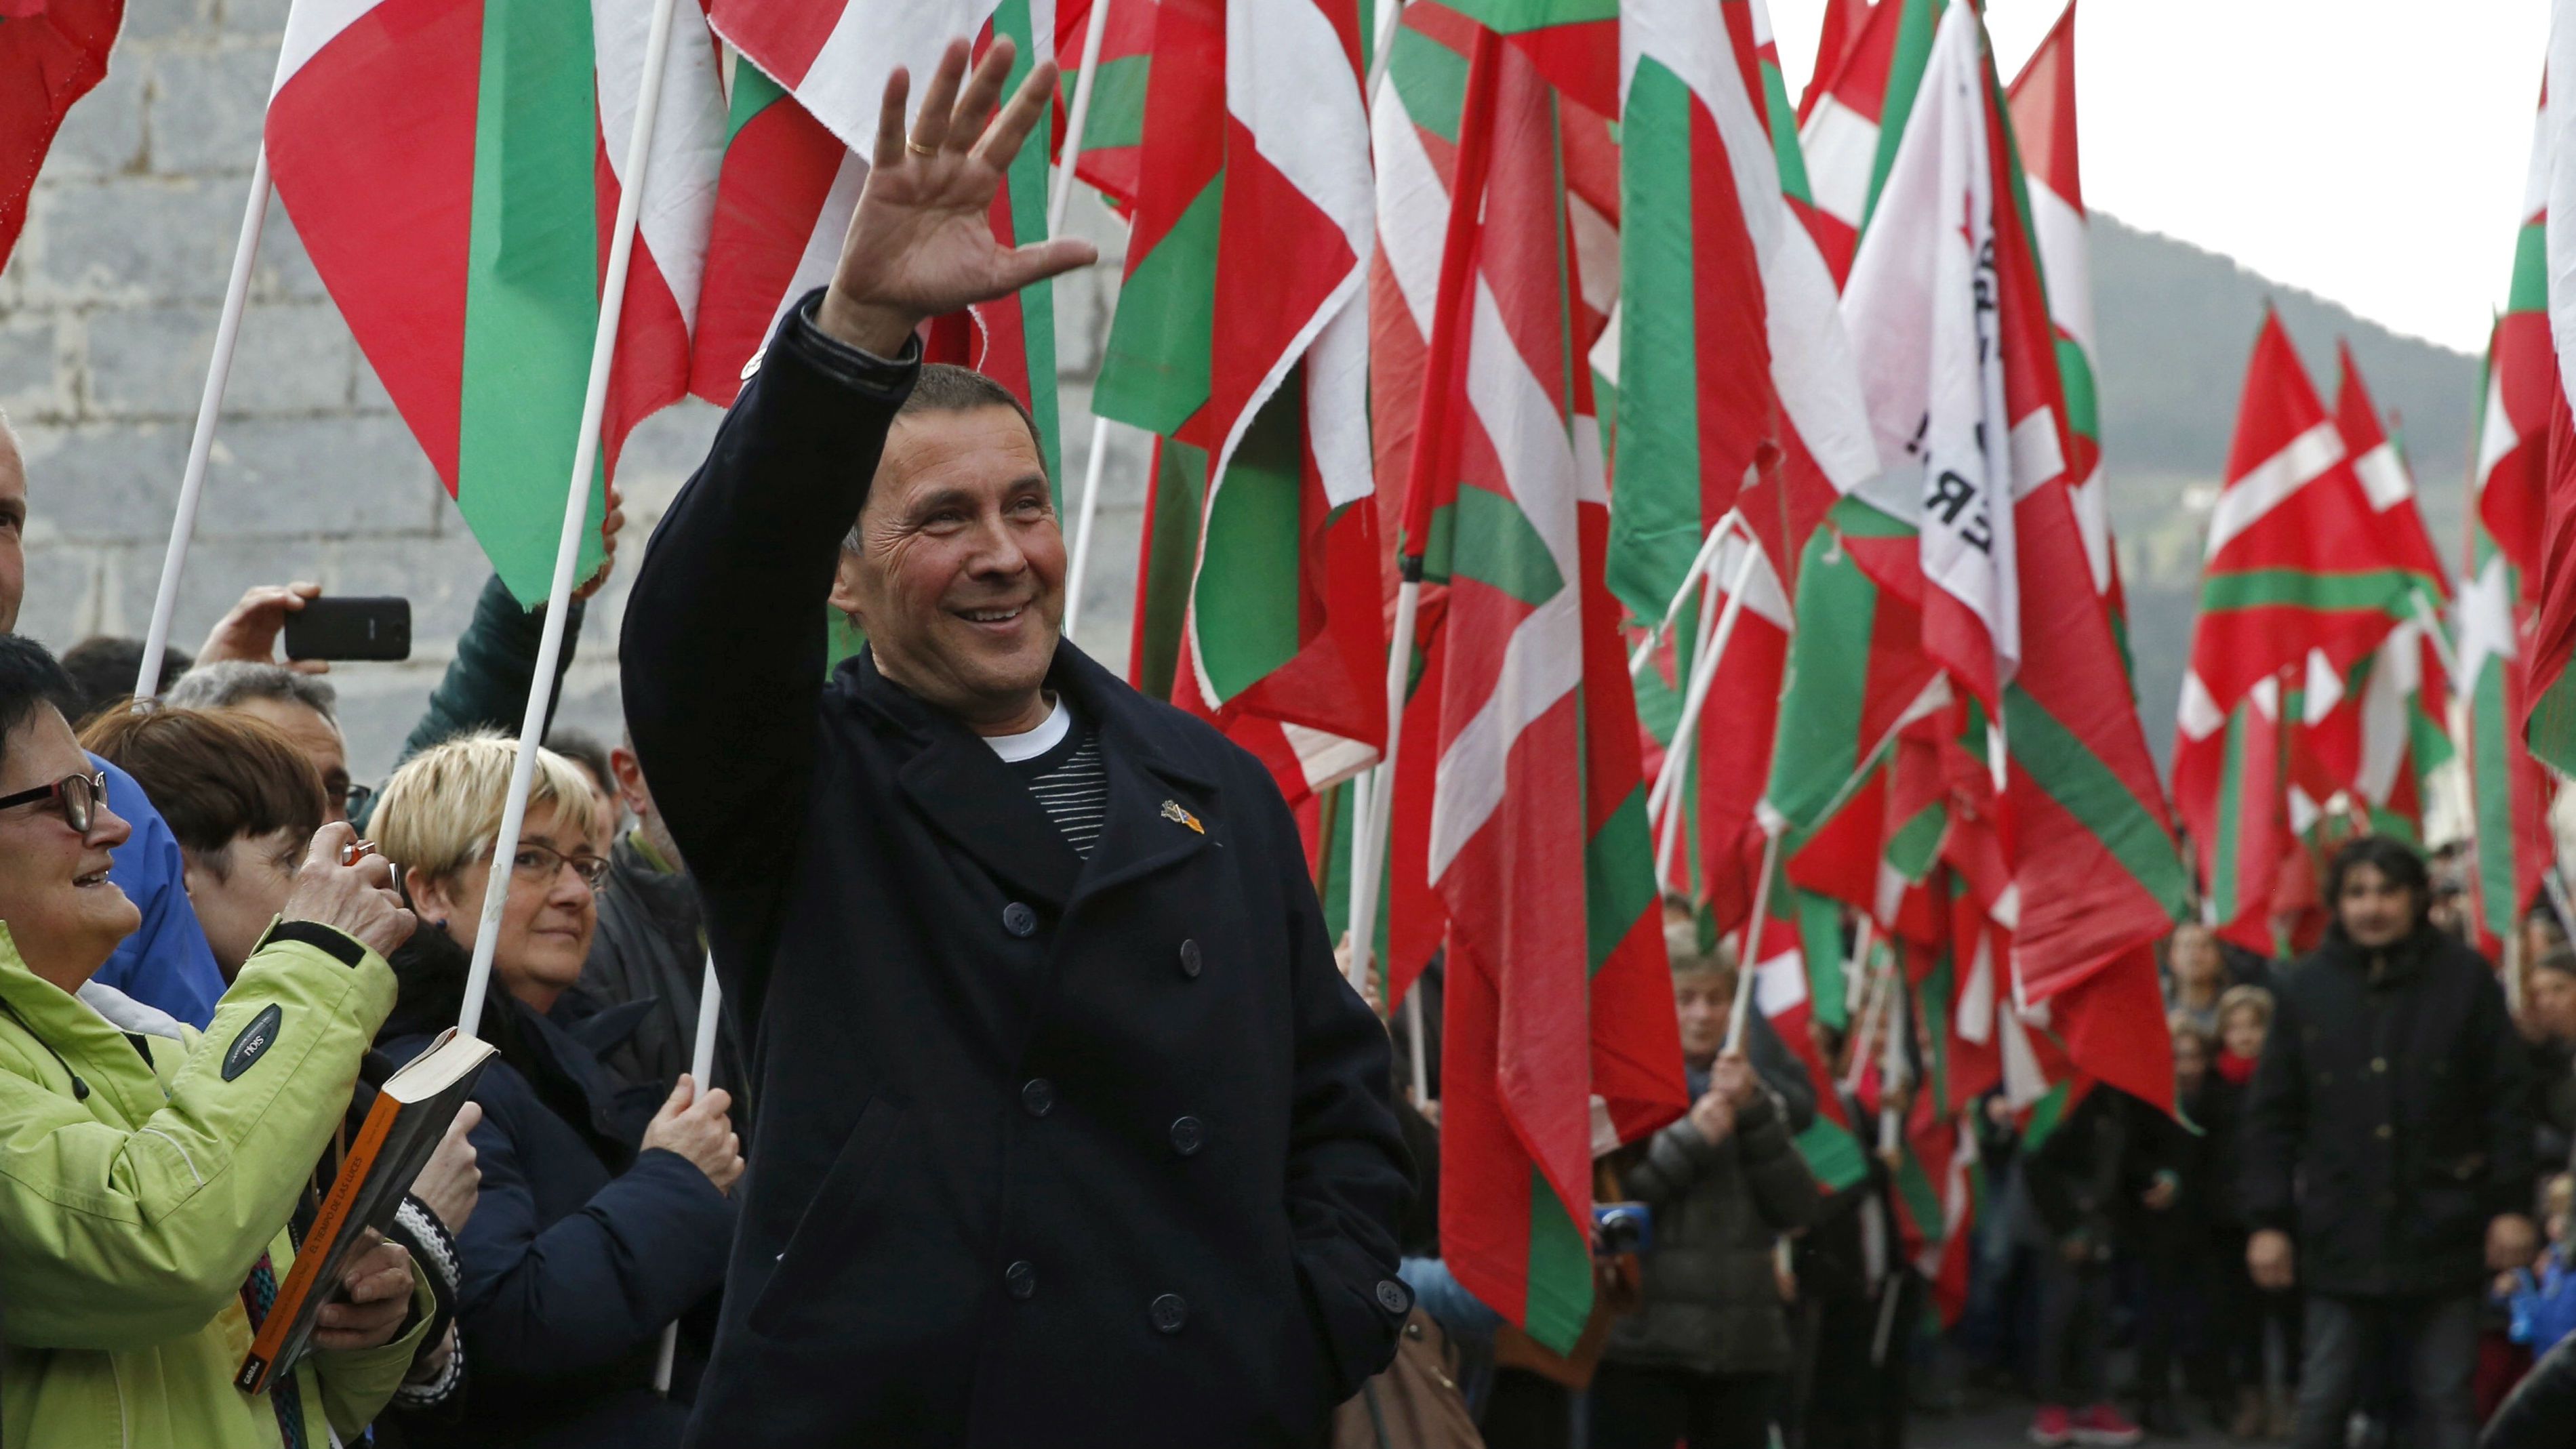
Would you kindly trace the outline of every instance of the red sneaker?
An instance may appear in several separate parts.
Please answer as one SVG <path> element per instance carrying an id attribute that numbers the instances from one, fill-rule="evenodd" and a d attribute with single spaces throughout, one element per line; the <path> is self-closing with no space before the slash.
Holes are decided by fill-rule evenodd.
<path id="1" fill-rule="evenodd" d="M 2037 1410 L 2028 1432 L 2029 1441 L 2045 1449 L 2060 1449 L 2074 1442 L 2072 1420 L 2067 1408 L 2055 1405 L 2043 1405 Z"/>
<path id="2" fill-rule="evenodd" d="M 2139 1444 L 2145 1436 L 2142 1429 L 2107 1401 L 2080 1411 L 2072 1417 L 2070 1425 L 2072 1439 L 2077 1444 L 2091 1446 L 2129 1446 Z"/>

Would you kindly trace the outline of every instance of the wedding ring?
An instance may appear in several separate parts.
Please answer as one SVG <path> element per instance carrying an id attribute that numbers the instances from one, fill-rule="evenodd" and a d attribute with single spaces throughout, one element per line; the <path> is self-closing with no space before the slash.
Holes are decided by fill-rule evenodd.
<path id="1" fill-rule="evenodd" d="M 907 149 L 914 154 L 924 156 L 932 156 L 936 154 L 936 148 L 922 144 L 916 140 L 907 140 Z"/>

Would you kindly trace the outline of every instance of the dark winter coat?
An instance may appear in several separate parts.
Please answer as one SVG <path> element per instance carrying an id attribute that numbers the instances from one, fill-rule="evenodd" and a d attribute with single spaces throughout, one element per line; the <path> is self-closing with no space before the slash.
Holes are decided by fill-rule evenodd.
<path id="1" fill-rule="evenodd" d="M 1643 1261 L 1643 1305 L 1636 1313 L 1614 1320 L 1604 1356 L 1619 1362 L 1715 1374 L 1786 1373 L 1794 1364 L 1793 1344 L 1774 1269 L 1774 1245 L 1781 1234 L 1813 1223 L 1822 1209 L 1823 1197 L 1788 1131 L 1783 1110 L 1769 1091 L 1759 1091 L 1736 1115 L 1734 1133 L 1712 1145 L 1686 1117 L 1661 1129 L 1624 1160 L 1619 1177 L 1628 1195 L 1653 1207 L 1653 1245 Z M 1704 1092 L 1706 1084 L 1694 1073 L 1693 1087 Z"/>
<path id="2" fill-rule="evenodd" d="M 2530 1210 L 2533 1132 L 2526 1116 L 2528 1055 L 2509 1018 L 2501 990 L 2483 958 L 2445 934 L 2423 927 L 2385 952 L 2365 952 L 2333 928 L 2322 947 L 2278 975 L 2275 1017 L 2249 1094 L 2240 1152 L 2241 1207 L 2249 1227 L 2296 1229 L 2299 1277 L 2309 1290 L 2349 1296 L 2452 1294 L 2476 1292 L 2484 1278 L 2484 1233 L 2492 1216 Z"/>
<path id="3" fill-rule="evenodd" d="M 2162 1113 L 2107 1085 L 2096 1085 L 2039 1145 L 2021 1153 L 2019 1183 L 2031 1210 L 2036 1246 L 2061 1247 L 2080 1235 L 2097 1260 L 2106 1262 L 2117 1243 L 2137 1233 L 2145 1220 L 2141 1198 L 2167 1164 L 2155 1152 L 2170 1121 Z"/>
<path id="4" fill-rule="evenodd" d="M 580 980 L 583 992 L 604 1007 L 649 1001 L 628 1040 L 602 1054 L 604 1062 L 628 1082 L 654 1084 L 665 1092 L 693 1063 L 698 1009 L 704 977 L 705 950 L 702 913 L 694 885 L 685 872 L 662 869 L 631 832 L 618 838 L 611 850 L 609 875 L 598 893 L 598 928 Z M 734 1120 L 745 1141 L 751 1140 L 749 1100 L 733 1013 L 722 1012 L 712 1077 L 735 1098 Z"/>
<path id="5" fill-rule="evenodd" d="M 723 987 L 749 1031 L 758 1120 L 722 1326 L 691 1430 L 700 1445 L 1253 1446 L 1301 1442 L 1392 1353 L 1412 1297 L 1396 1274 L 1395 1225 L 1411 1189 L 1390 1099 L 1387 1033 L 1337 972 L 1294 820 L 1263 765 L 1204 723 L 1141 696 L 1065 643 L 1046 683 L 1101 740 L 1111 800 L 1092 855 L 1081 858 L 984 740 L 881 675 L 865 652 L 822 678 L 826 601 L 837 560 L 916 362 L 884 363 L 822 337 L 809 298 L 793 310 L 650 546 L 626 610 L 621 656 L 629 729 L 670 829 L 698 882 Z"/>
<path id="6" fill-rule="evenodd" d="M 624 1087 L 600 1064 L 593 1045 L 617 1042 L 630 1029 L 639 1009 L 628 1006 L 585 1016 L 570 996 L 549 1019 L 495 988 L 485 1014 L 484 1036 L 502 1046 L 471 1093 L 485 1115 L 470 1136 L 482 1178 L 477 1206 L 456 1241 L 464 1272 L 458 1322 L 469 1375 L 464 1410 L 453 1423 L 411 1423 L 410 1443 L 490 1449 L 647 1449 L 678 1444 L 686 1411 L 651 1390 L 663 1328 L 719 1292 L 735 1207 L 694 1164 L 668 1150 L 636 1150 L 662 1095 L 650 1087 Z M 455 1018 L 453 999 L 434 989 L 415 1000 L 414 946 L 395 958 L 406 996 L 386 1028 L 384 1055 L 408 1062 Z M 442 933 L 421 933 L 422 945 L 464 956 Z"/>

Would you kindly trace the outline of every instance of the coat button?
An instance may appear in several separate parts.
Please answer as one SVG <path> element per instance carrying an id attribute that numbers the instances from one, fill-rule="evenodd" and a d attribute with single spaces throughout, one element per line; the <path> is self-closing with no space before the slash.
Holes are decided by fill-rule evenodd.
<path id="1" fill-rule="evenodd" d="M 2387 1060 L 2383 1057 L 2373 1058 L 2371 1069 L 2376 1074 L 2384 1074 L 2387 1070 Z"/>
<path id="2" fill-rule="evenodd" d="M 1036 1287 L 1036 1273 L 1033 1265 L 1025 1260 L 1013 1261 L 1005 1270 L 1006 1289 L 1014 1299 L 1025 1301 L 1033 1297 Z"/>
<path id="3" fill-rule="evenodd" d="M 1011 935 L 1018 938 L 1026 938 L 1034 934 L 1037 928 L 1037 919 L 1034 910 L 1024 903 L 1014 901 L 1006 905 L 1002 914 L 1002 922 L 1005 930 Z"/>
<path id="4" fill-rule="evenodd" d="M 1380 1279 L 1375 1288 L 1375 1296 L 1381 1307 L 1391 1314 L 1408 1314 L 1412 1304 L 1411 1290 L 1400 1279 Z"/>
<path id="5" fill-rule="evenodd" d="M 1177 1333 L 1184 1325 L 1188 1314 L 1187 1304 L 1181 1296 L 1166 1293 L 1154 1299 L 1149 1308 L 1150 1321 L 1157 1330 L 1165 1334 Z"/>
<path id="6" fill-rule="evenodd" d="M 1179 948 L 1180 969 L 1187 978 L 1196 979 L 1202 972 L 1202 951 L 1195 939 L 1184 939 Z"/>
<path id="7" fill-rule="evenodd" d="M 2393 1129 L 2391 1124 L 2382 1123 L 2376 1129 L 2376 1136 L 2383 1141 L 2391 1139 L 2393 1135 Z"/>
<path id="8" fill-rule="evenodd" d="M 1042 1117 L 1048 1114 L 1054 1103 L 1054 1091 L 1051 1083 L 1045 1078 L 1033 1078 L 1024 1084 L 1020 1094 L 1024 1108 L 1031 1116 Z"/>
<path id="9" fill-rule="evenodd" d="M 1169 1134 L 1171 1143 L 1176 1152 L 1185 1157 L 1194 1155 L 1204 1146 L 1206 1133 L 1205 1124 L 1194 1116 L 1185 1115 L 1173 1121 Z"/>

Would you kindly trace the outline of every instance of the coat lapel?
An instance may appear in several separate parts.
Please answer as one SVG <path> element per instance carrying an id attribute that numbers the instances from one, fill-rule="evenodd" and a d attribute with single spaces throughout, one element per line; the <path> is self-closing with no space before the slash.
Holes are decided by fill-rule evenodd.
<path id="1" fill-rule="evenodd" d="M 1062 837 L 1029 790 L 989 746 L 962 725 L 936 711 L 877 672 L 871 654 L 859 658 L 861 698 L 910 736 L 914 752 L 898 767 L 897 779 L 912 804 L 933 826 L 992 873 L 1058 911 L 1070 899 L 1083 862 Z"/>
<path id="2" fill-rule="evenodd" d="M 1109 805 L 1100 836 L 1079 879 L 1076 902 L 1172 867 L 1221 842 L 1215 785 L 1202 774 L 1179 763 L 1157 744 L 1154 722 L 1143 698 L 1068 645 L 1061 647 L 1050 680 L 1069 697 L 1076 712 L 1100 733 L 1109 779 Z"/>

